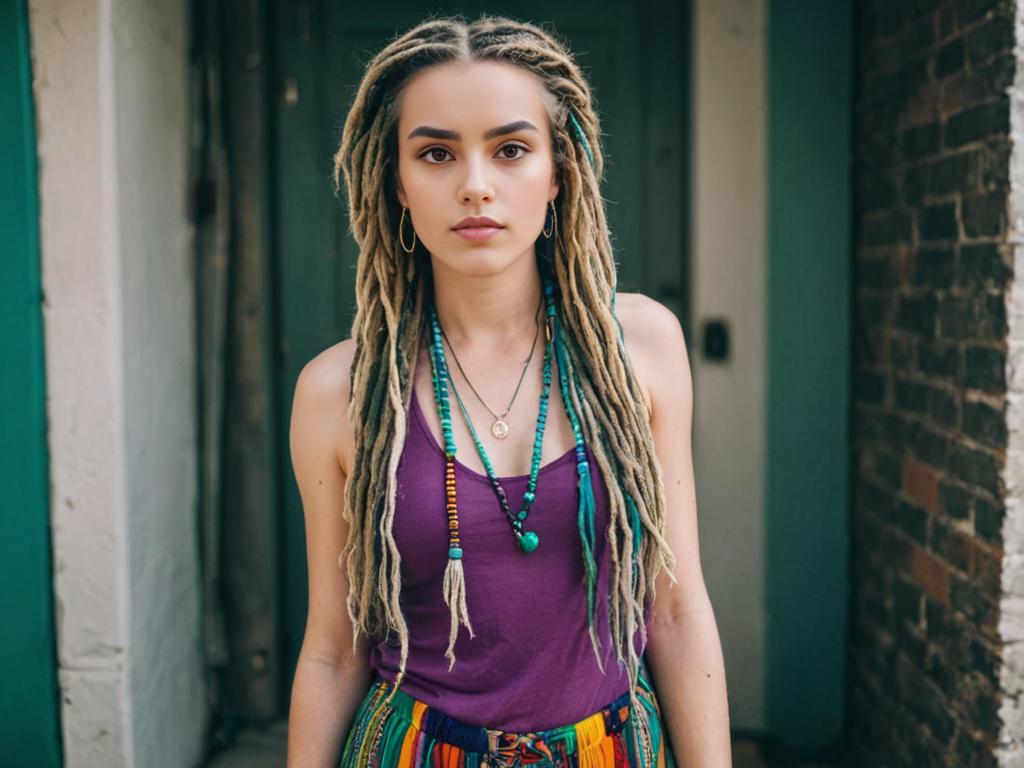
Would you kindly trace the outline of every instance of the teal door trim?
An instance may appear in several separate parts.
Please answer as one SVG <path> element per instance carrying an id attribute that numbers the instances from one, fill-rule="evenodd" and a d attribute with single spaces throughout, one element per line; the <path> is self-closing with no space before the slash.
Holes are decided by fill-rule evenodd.
<path id="1" fill-rule="evenodd" d="M 844 678 L 848 600 L 849 454 L 850 259 L 851 13 L 849 0 L 821 4 L 777 0 L 769 3 L 767 161 L 768 282 L 767 287 L 766 550 L 766 723 L 769 731 L 788 747 L 811 750 L 835 745 L 841 738 L 844 719 Z"/>
<path id="2" fill-rule="evenodd" d="M 3 684 L 0 688 L 0 754 L 16 759 L 19 765 L 61 766 L 58 688 L 53 610 L 45 400 L 45 372 L 39 247 L 36 148 L 27 4 L 24 0 L 0 4 L 0 113 L 7 118 L 0 122 L 0 168 L 5 168 L 5 182 L 0 188 L 0 229 L 4 234 L 3 257 L 0 261 L 0 355 L 5 373 L 0 378 L 0 417 L 5 439 L 0 442 L 0 481 L 4 502 L 0 506 L 0 608 L 7 624 L 0 638 Z"/>

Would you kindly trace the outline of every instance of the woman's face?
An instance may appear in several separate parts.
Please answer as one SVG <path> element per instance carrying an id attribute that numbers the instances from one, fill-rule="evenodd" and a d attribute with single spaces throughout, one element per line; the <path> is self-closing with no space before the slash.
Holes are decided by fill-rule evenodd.
<path id="1" fill-rule="evenodd" d="M 544 104 L 544 88 L 533 74 L 511 63 L 478 61 L 470 63 L 455 62 L 432 66 L 411 78 L 402 97 L 398 127 L 398 177 L 396 186 L 400 203 L 409 209 L 403 237 L 407 246 L 412 240 L 411 228 L 433 258 L 435 264 L 470 277 L 500 273 L 520 257 L 533 257 L 535 241 L 543 229 L 548 204 L 558 193 L 548 114 Z M 458 230 L 461 221 L 468 217 L 489 217 L 500 226 Z"/>

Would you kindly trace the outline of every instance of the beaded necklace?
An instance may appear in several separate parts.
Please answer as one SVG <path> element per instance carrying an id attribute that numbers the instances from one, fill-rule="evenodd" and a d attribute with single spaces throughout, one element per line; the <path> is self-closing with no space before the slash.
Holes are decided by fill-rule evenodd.
<path id="1" fill-rule="evenodd" d="M 589 465 L 582 429 L 570 395 L 561 327 L 555 305 L 553 280 L 545 274 L 542 278 L 547 311 L 545 330 L 546 339 L 542 393 L 539 407 L 530 476 L 520 512 L 513 516 L 507 498 L 457 392 L 456 397 L 504 513 L 509 520 L 521 551 L 528 554 L 536 550 L 540 540 L 535 531 L 523 531 L 523 526 L 535 500 L 544 428 L 546 424 L 552 357 L 557 361 L 560 390 L 575 438 L 579 497 L 577 520 L 581 536 L 587 581 L 588 620 L 593 631 L 597 564 L 594 555 L 595 536 L 594 525 L 595 504 Z M 451 614 L 451 626 L 446 656 L 450 661 L 449 670 L 454 663 L 454 647 L 459 621 L 474 636 L 466 607 L 463 550 L 459 528 L 455 468 L 456 447 L 453 439 L 448 390 L 449 382 L 454 387 L 446 361 L 440 325 L 433 303 L 428 300 L 427 307 L 432 339 L 429 346 L 435 401 L 444 439 L 446 508 L 449 531 L 449 559 L 445 571 L 443 593 Z"/>

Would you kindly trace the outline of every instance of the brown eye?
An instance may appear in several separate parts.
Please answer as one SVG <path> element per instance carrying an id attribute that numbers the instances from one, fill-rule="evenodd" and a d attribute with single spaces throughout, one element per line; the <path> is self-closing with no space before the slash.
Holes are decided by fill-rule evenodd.
<path id="1" fill-rule="evenodd" d="M 520 159 L 523 155 L 513 155 L 511 156 L 507 154 L 507 150 L 517 151 L 521 151 L 525 156 L 526 148 L 520 145 L 512 144 L 507 144 L 499 149 L 499 153 L 502 153 L 503 159 L 512 160 Z"/>
<path id="2" fill-rule="evenodd" d="M 450 155 L 447 149 L 440 147 L 432 147 L 427 149 L 418 156 L 422 159 L 427 159 L 427 162 L 431 164 L 442 164 L 444 161 L 444 155 Z M 438 153 L 441 153 L 442 157 L 438 158 Z"/>

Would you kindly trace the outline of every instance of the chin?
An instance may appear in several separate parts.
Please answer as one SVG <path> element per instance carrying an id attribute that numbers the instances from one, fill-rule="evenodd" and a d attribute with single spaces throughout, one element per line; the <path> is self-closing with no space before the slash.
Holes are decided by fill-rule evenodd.
<path id="1" fill-rule="evenodd" d="M 441 260 L 434 256 L 435 263 L 439 262 L 448 271 L 468 277 L 486 277 L 500 274 L 508 269 L 515 262 L 515 258 L 504 253 L 477 246 L 466 249 L 460 254 L 447 256 Z"/>

